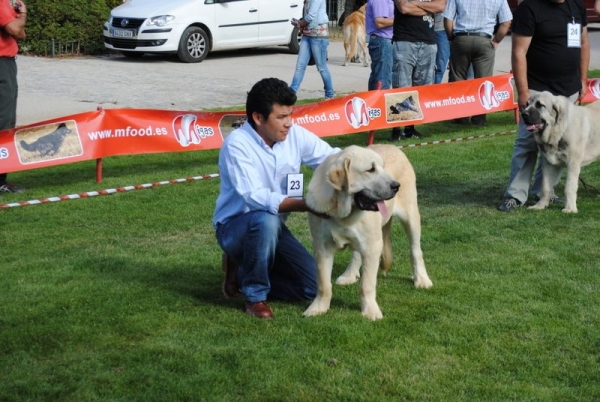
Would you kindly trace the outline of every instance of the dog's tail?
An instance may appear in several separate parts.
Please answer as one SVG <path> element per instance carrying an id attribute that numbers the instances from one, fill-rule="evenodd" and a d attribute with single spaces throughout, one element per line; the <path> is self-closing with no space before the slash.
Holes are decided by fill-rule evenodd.
<path id="1" fill-rule="evenodd" d="M 393 259 L 391 236 L 392 219 L 390 219 L 382 228 L 383 246 L 382 255 L 380 263 L 380 267 L 384 275 L 386 274 L 390 267 L 392 263 Z"/>
<path id="2" fill-rule="evenodd" d="M 23 140 L 21 140 L 20 143 L 21 147 L 26 150 L 29 151 L 35 151 L 36 149 L 36 148 L 33 144 L 29 144 L 27 143 Z"/>
<path id="3" fill-rule="evenodd" d="M 346 37 L 349 41 L 348 46 L 349 44 L 349 49 L 347 49 L 346 60 L 347 62 L 352 60 L 356 55 L 357 51 L 358 39 L 356 34 L 356 30 L 349 24 L 343 26 L 343 30 L 348 32 L 343 34 L 345 39 Z"/>

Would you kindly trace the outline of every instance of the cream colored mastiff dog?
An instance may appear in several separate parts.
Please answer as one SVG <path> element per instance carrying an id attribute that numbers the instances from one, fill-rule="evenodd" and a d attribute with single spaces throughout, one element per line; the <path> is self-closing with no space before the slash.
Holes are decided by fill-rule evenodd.
<path id="1" fill-rule="evenodd" d="M 421 230 L 420 217 L 417 201 L 416 180 L 414 170 L 403 152 L 393 145 L 373 145 L 367 148 L 351 146 L 336 154 L 330 156 L 316 169 L 308 187 L 306 200 L 309 207 L 315 211 L 329 215 L 328 220 L 309 213 L 309 220 L 318 272 L 318 290 L 316 298 L 304 313 L 306 317 L 328 312 L 332 296 L 331 276 L 335 252 L 348 246 L 352 251 L 351 260 L 346 270 L 337 280 L 337 284 L 353 284 L 359 279 L 362 264 L 362 279 L 360 285 L 361 315 L 373 320 L 382 319 L 383 315 L 376 301 L 376 286 L 378 266 L 386 273 L 392 262 L 391 228 L 393 215 L 400 219 L 409 239 L 413 270 L 413 280 L 416 288 L 430 288 L 432 284 L 425 267 L 420 242 Z"/>
<path id="2" fill-rule="evenodd" d="M 539 201 L 529 209 L 543 209 L 548 207 L 552 194 L 552 189 L 558 180 L 559 170 L 547 168 L 548 164 L 558 167 L 567 167 L 567 172 L 565 187 L 565 205 L 562 212 L 569 213 L 578 213 L 576 202 L 579 176 L 582 167 L 595 161 L 600 155 L 600 100 L 585 106 L 579 106 L 571 103 L 567 97 L 553 95 L 546 91 L 532 96 L 522 113 L 522 117 L 527 129 L 532 133 L 543 155 L 542 188 Z"/>

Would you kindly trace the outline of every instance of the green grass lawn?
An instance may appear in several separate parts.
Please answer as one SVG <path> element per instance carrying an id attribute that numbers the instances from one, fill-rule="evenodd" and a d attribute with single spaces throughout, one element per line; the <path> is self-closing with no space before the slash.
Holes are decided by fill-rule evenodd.
<path id="1" fill-rule="evenodd" d="M 417 291 L 411 283 L 407 240 L 398 222 L 393 229 L 395 261 L 387 276 L 378 278 L 378 301 L 385 319 L 373 322 L 361 317 L 357 285 L 335 286 L 331 310 L 321 317 L 303 318 L 302 313 L 309 303 L 272 303 L 276 318 L 265 322 L 243 314 L 241 300 L 225 300 L 221 294 L 220 251 L 210 224 L 220 179 L 202 180 L 98 197 L 0 210 L 0 401 L 561 401 L 592 401 L 600 399 L 600 254 L 598 244 L 600 229 L 600 196 L 597 188 L 579 189 L 578 214 L 563 214 L 557 205 L 541 212 L 520 208 L 511 214 L 497 212 L 506 185 L 515 134 L 403 149 L 415 167 L 423 229 L 422 241 L 425 263 L 435 287 Z M 6 194 L 0 202 L 6 203 L 218 172 L 216 151 L 106 158 L 104 162 L 104 183 L 94 183 L 94 161 L 10 174 L 11 181 L 29 188 L 24 194 Z M 480 128 L 438 123 L 418 127 L 428 141 L 498 133 L 516 129 L 512 112 L 490 114 L 487 127 Z M 305 214 L 294 214 L 288 224 L 308 248 L 311 242 Z M 335 147 L 366 143 L 368 133 L 327 138 Z M 600 187 L 600 163 L 584 168 L 581 177 L 591 186 Z M 341 274 L 349 260 L 348 251 L 337 254 L 333 275 Z M 376 134 L 376 142 L 386 142 L 389 130 Z"/>

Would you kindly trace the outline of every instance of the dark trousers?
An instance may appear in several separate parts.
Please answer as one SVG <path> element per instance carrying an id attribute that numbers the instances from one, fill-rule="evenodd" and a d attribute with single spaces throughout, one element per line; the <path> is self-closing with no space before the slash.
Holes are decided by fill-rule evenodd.
<path id="1" fill-rule="evenodd" d="M 16 127 L 16 114 L 18 89 L 17 78 L 17 67 L 15 58 L 4 57 L 0 57 L 0 130 L 10 129 Z M 6 173 L 0 173 L 0 185 L 6 184 Z"/>
<path id="2" fill-rule="evenodd" d="M 495 50 L 492 44 L 492 38 L 475 36 L 456 36 L 451 44 L 450 69 L 450 77 L 453 77 L 451 81 L 460 81 L 468 79 L 469 67 L 472 65 L 474 73 L 474 78 L 481 78 L 493 75 L 493 71 L 495 59 Z M 473 122 L 485 123 L 486 114 L 471 117 Z"/>

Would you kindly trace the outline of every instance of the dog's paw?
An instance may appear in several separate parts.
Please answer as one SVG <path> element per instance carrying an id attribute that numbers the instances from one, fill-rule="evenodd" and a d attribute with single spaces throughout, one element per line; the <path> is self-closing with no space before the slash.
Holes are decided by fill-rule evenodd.
<path id="1" fill-rule="evenodd" d="M 433 284 L 429 277 L 425 276 L 423 277 L 418 277 L 413 280 L 415 288 L 430 288 L 434 285 Z"/>
<path id="2" fill-rule="evenodd" d="M 341 275 L 336 279 L 336 284 L 341 285 L 348 285 L 353 284 L 357 282 L 360 276 L 359 274 L 350 273 L 350 274 L 345 273 Z"/>
<path id="3" fill-rule="evenodd" d="M 577 213 L 578 211 L 579 210 L 575 207 L 566 207 L 562 209 L 563 214 L 564 213 Z"/>
<path id="4" fill-rule="evenodd" d="M 374 321 L 379 320 L 383 318 L 383 315 L 378 305 L 377 304 L 366 307 L 362 309 L 362 314 L 364 317 Z"/>
<path id="5" fill-rule="evenodd" d="M 327 312 L 329 308 L 329 303 L 324 302 L 317 299 L 315 299 L 308 308 L 304 311 L 303 315 L 306 317 L 321 315 Z"/>
<path id="6" fill-rule="evenodd" d="M 544 203 L 541 201 L 540 201 L 535 204 L 529 207 L 528 208 L 528 209 L 535 210 L 542 210 L 547 208 L 548 207 L 548 203 Z"/>

